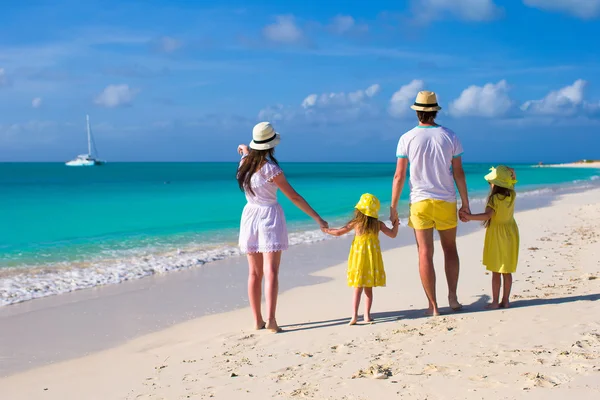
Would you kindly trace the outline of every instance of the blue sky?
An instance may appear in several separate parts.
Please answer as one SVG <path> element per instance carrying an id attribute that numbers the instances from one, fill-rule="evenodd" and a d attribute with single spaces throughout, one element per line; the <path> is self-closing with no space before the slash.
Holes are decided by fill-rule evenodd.
<path id="1" fill-rule="evenodd" d="M 85 151 L 85 114 L 89 112 L 100 156 L 109 161 L 234 161 L 236 144 L 249 141 L 254 123 L 269 119 L 283 136 L 278 155 L 285 161 L 393 161 L 397 141 L 401 134 L 415 125 L 415 115 L 409 108 L 418 89 L 437 91 L 443 109 L 438 122 L 453 129 L 463 141 L 466 161 L 536 162 L 600 157 L 600 45 L 600 0 L 436 0 L 352 2 L 342 1 L 190 1 L 176 0 L 116 1 L 57 1 L 32 0 L 4 5 L 0 18 L 3 33 L 0 38 L 0 161 L 65 161 Z"/>

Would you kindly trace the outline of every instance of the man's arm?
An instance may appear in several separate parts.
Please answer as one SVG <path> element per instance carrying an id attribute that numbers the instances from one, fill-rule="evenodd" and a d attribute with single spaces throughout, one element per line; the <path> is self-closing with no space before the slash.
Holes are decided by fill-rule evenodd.
<path id="1" fill-rule="evenodd" d="M 464 171 L 462 164 L 462 157 L 458 156 L 458 157 L 453 158 L 452 163 L 453 174 L 456 185 L 458 189 L 462 204 L 460 211 L 461 213 L 463 212 L 470 213 L 470 208 L 467 188 L 466 179 Z M 464 218 L 460 219 L 464 222 Z"/>
<path id="2" fill-rule="evenodd" d="M 397 209 L 399 200 L 405 183 L 408 163 L 408 158 L 398 158 L 396 170 L 393 181 L 392 196 L 391 206 L 390 213 L 390 219 L 393 221 L 397 219 L 398 217 Z"/>

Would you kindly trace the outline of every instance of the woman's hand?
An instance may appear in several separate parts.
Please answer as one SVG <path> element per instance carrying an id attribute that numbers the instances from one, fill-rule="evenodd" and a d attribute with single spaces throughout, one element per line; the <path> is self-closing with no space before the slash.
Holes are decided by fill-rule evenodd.
<path id="1" fill-rule="evenodd" d="M 247 155 L 249 152 L 248 146 L 244 144 L 240 144 L 237 149 L 238 153 L 240 156 Z"/>
<path id="2" fill-rule="evenodd" d="M 329 227 L 328 223 L 324 220 L 321 218 L 320 217 L 318 221 L 317 219 L 317 223 L 319 224 L 321 230 L 325 232 Z"/>

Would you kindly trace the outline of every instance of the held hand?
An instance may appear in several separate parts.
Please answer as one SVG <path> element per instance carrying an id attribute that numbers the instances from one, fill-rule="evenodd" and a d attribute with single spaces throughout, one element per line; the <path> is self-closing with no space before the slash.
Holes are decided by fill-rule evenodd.
<path id="1" fill-rule="evenodd" d="M 321 218 L 317 221 L 322 231 L 326 233 L 324 230 L 330 229 L 329 228 L 329 226 L 327 222 Z"/>
<path id="2" fill-rule="evenodd" d="M 462 222 L 468 222 L 467 216 L 471 214 L 470 208 L 467 204 L 466 206 L 461 207 L 459 211 L 459 217 Z"/>
<path id="3" fill-rule="evenodd" d="M 390 207 L 390 221 L 395 221 L 399 219 L 397 209 L 393 208 L 395 207 Z"/>

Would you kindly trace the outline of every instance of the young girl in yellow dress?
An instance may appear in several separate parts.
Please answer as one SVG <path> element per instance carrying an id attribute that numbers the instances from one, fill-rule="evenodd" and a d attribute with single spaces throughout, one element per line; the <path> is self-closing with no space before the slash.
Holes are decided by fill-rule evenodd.
<path id="1" fill-rule="evenodd" d="M 355 217 L 343 227 L 338 229 L 322 229 L 325 233 L 335 236 L 340 236 L 355 230 L 355 237 L 352 243 L 349 255 L 347 276 L 348 286 L 354 287 L 353 302 L 353 315 L 349 325 L 355 325 L 358 318 L 358 310 L 363 290 L 366 298 L 364 321 L 368 323 L 372 321 L 371 312 L 373 297 L 373 287 L 386 286 L 386 279 L 379 239 L 379 232 L 382 232 L 391 238 L 395 238 L 398 232 L 399 220 L 392 221 L 393 229 L 388 228 L 384 223 L 378 220 L 378 214 L 380 207 L 380 201 L 374 196 L 368 193 L 362 195 L 358 203 L 355 207 Z"/>
<path id="2" fill-rule="evenodd" d="M 485 176 L 491 187 L 485 212 L 481 214 L 464 214 L 467 220 L 483 221 L 486 228 L 486 232 L 483 256 L 483 263 L 492 274 L 492 303 L 487 306 L 488 309 L 509 308 L 509 300 L 512 284 L 512 273 L 516 272 L 519 252 L 519 231 L 514 216 L 514 211 L 516 196 L 514 188 L 516 177 L 513 169 L 503 165 L 491 169 L 490 173 Z M 501 282 L 501 277 L 504 282 L 502 301 L 499 301 Z"/>

